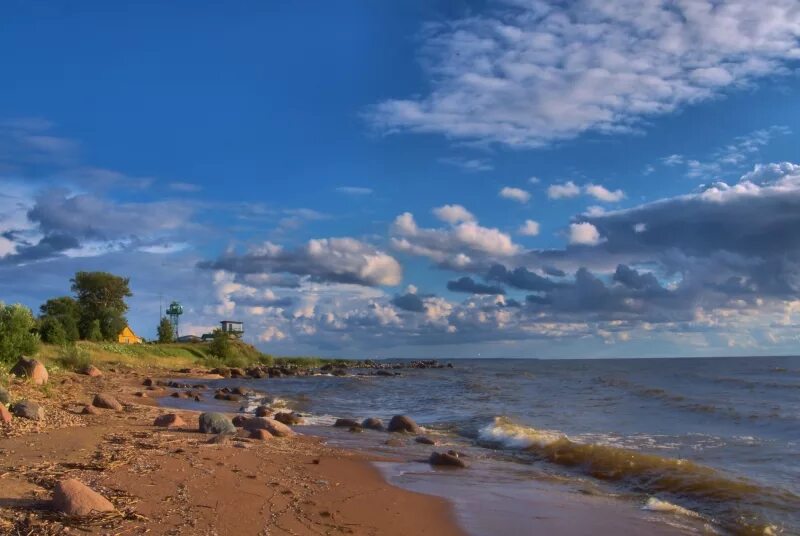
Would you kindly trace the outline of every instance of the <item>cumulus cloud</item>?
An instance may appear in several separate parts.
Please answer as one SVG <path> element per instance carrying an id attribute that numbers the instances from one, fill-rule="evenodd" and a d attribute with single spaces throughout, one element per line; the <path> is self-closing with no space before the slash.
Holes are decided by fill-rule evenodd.
<path id="1" fill-rule="evenodd" d="M 514 243 L 509 235 L 495 228 L 482 227 L 477 221 L 460 221 L 445 228 L 420 228 L 411 213 L 406 212 L 397 217 L 391 227 L 392 246 L 399 251 L 430 258 L 440 266 L 461 269 L 488 258 L 505 257 L 517 254 L 521 249 Z M 451 211 L 447 213 L 452 216 Z"/>
<path id="2" fill-rule="evenodd" d="M 433 209 L 433 212 L 436 217 L 442 221 L 452 224 L 456 224 L 475 221 L 474 215 L 461 205 L 454 204 L 452 205 L 446 205 Z"/>
<path id="3" fill-rule="evenodd" d="M 569 231 L 569 243 L 575 245 L 583 245 L 594 246 L 601 242 L 601 237 L 599 231 L 592 223 L 585 222 L 570 224 Z"/>
<path id="4" fill-rule="evenodd" d="M 525 190 L 519 188 L 511 187 L 504 187 L 500 190 L 499 195 L 500 197 L 522 203 L 526 203 L 530 200 L 531 196 L 529 192 Z"/>
<path id="5" fill-rule="evenodd" d="M 367 115 L 377 127 L 389 132 L 405 131 L 438 133 L 455 139 L 520 146 L 538 147 L 588 132 L 629 132 L 639 127 L 646 118 L 671 113 L 685 106 L 715 98 L 767 76 L 788 72 L 790 63 L 800 57 L 800 16 L 794 0 L 773 0 L 768 8 L 749 0 L 676 2 L 665 0 L 602 2 L 583 0 L 568 3 L 544 0 L 532 2 L 500 1 L 496 9 L 456 20 L 427 24 L 423 32 L 421 53 L 432 90 L 419 98 L 385 100 L 371 108 Z"/>
<path id="6" fill-rule="evenodd" d="M 369 286 L 386 285 L 391 286 L 398 285 L 402 278 L 402 268 L 397 260 L 371 245 L 352 238 L 336 238 L 312 239 L 305 246 L 294 249 L 287 249 L 269 242 L 251 249 L 244 254 L 229 253 L 214 261 L 200 263 L 202 268 L 221 270 L 238 274 L 285 273 L 308 277 L 323 282 L 348 283 Z"/>
<path id="7" fill-rule="evenodd" d="M 601 185 L 595 184 L 587 184 L 584 188 L 585 193 L 600 201 L 607 202 L 617 202 L 625 198 L 625 195 L 623 191 L 619 189 L 611 191 Z"/>
<path id="8" fill-rule="evenodd" d="M 540 229 L 539 223 L 533 220 L 528 219 L 524 223 L 518 230 L 518 233 L 525 236 L 535 236 L 539 235 Z"/>
<path id="9" fill-rule="evenodd" d="M 554 184 L 549 186 L 547 190 L 547 194 L 550 199 L 556 199 L 571 198 L 580 195 L 581 189 L 573 181 L 569 181 L 562 184 Z"/>

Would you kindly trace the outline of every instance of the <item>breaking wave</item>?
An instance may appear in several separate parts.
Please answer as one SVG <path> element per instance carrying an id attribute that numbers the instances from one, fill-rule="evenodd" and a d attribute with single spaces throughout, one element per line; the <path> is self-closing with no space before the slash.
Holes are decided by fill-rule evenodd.
<path id="1" fill-rule="evenodd" d="M 765 488 L 749 481 L 726 476 L 714 469 L 682 459 L 670 458 L 602 444 L 576 442 L 559 431 L 543 430 L 517 424 L 506 417 L 496 417 L 493 422 L 479 430 L 478 441 L 485 445 L 528 452 L 536 459 L 549 462 L 601 480 L 622 484 L 633 491 L 650 495 L 664 494 L 688 505 L 674 507 L 690 512 L 694 509 L 706 511 L 721 525 L 735 534 L 768 534 L 775 528 L 754 511 L 742 511 L 742 505 L 762 506 L 788 511 L 800 504 L 800 498 L 789 492 L 774 488 Z M 665 504 L 653 502 L 650 506 L 664 508 Z"/>

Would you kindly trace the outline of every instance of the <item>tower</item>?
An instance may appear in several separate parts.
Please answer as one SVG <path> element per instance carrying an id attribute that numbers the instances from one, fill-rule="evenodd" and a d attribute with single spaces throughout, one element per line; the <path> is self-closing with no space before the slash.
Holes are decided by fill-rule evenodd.
<path id="1" fill-rule="evenodd" d="M 183 307 L 176 301 L 172 301 L 166 311 L 171 323 L 173 327 L 174 335 L 176 341 L 179 336 L 179 318 L 183 313 Z"/>

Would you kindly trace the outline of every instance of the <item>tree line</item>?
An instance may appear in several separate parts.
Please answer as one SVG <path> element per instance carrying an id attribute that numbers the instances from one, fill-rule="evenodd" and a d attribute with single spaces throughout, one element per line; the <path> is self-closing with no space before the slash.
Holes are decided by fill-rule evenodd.
<path id="1" fill-rule="evenodd" d="M 78 271 L 70 281 L 73 296 L 61 296 L 49 299 L 41 305 L 37 318 L 29 308 L 19 304 L 3 305 L 0 301 L 0 361 L 10 361 L 22 354 L 36 353 L 40 341 L 51 344 L 62 345 L 73 343 L 79 340 L 100 341 L 113 341 L 127 324 L 126 313 L 128 309 L 125 299 L 132 296 L 128 279 L 106 272 L 90 272 Z"/>

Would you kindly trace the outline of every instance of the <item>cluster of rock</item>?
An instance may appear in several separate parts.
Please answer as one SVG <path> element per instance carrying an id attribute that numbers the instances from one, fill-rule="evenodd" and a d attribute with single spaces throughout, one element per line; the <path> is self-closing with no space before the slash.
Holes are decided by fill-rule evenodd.
<path id="1" fill-rule="evenodd" d="M 232 420 L 225 414 L 214 412 L 200 414 L 199 423 L 199 429 L 200 433 L 212 434 L 216 436 L 233 435 L 239 433 L 240 428 L 249 438 L 264 440 L 274 437 L 290 437 L 296 435 L 290 426 L 274 418 L 266 417 L 252 417 L 238 416 Z M 168 416 L 162 416 L 158 418 L 166 422 Z M 157 423 L 158 426 L 165 426 Z"/>
<path id="2" fill-rule="evenodd" d="M 256 365 L 247 368 L 229 367 L 218 367 L 209 371 L 210 374 L 215 374 L 227 378 L 255 378 L 255 379 L 280 377 L 287 376 L 302 376 L 311 375 L 312 371 L 307 368 L 302 368 L 296 365 L 269 366 L 263 365 Z"/>
<path id="3" fill-rule="evenodd" d="M 426 445 L 436 445 L 435 441 L 427 436 L 421 435 L 423 431 L 412 418 L 405 415 L 395 415 L 385 427 L 381 419 L 373 417 L 367 418 L 360 422 L 354 419 L 346 418 L 340 418 L 335 421 L 333 427 L 347 428 L 352 432 L 360 432 L 366 429 L 378 431 L 385 431 L 395 434 L 409 434 L 416 435 L 415 442 Z M 450 450 L 442 453 L 433 452 L 428 460 L 431 465 L 467 468 L 466 462 L 462 459 L 463 455 L 455 451 Z M 404 442 L 396 438 L 390 438 L 385 444 L 392 446 L 402 446 Z"/>

